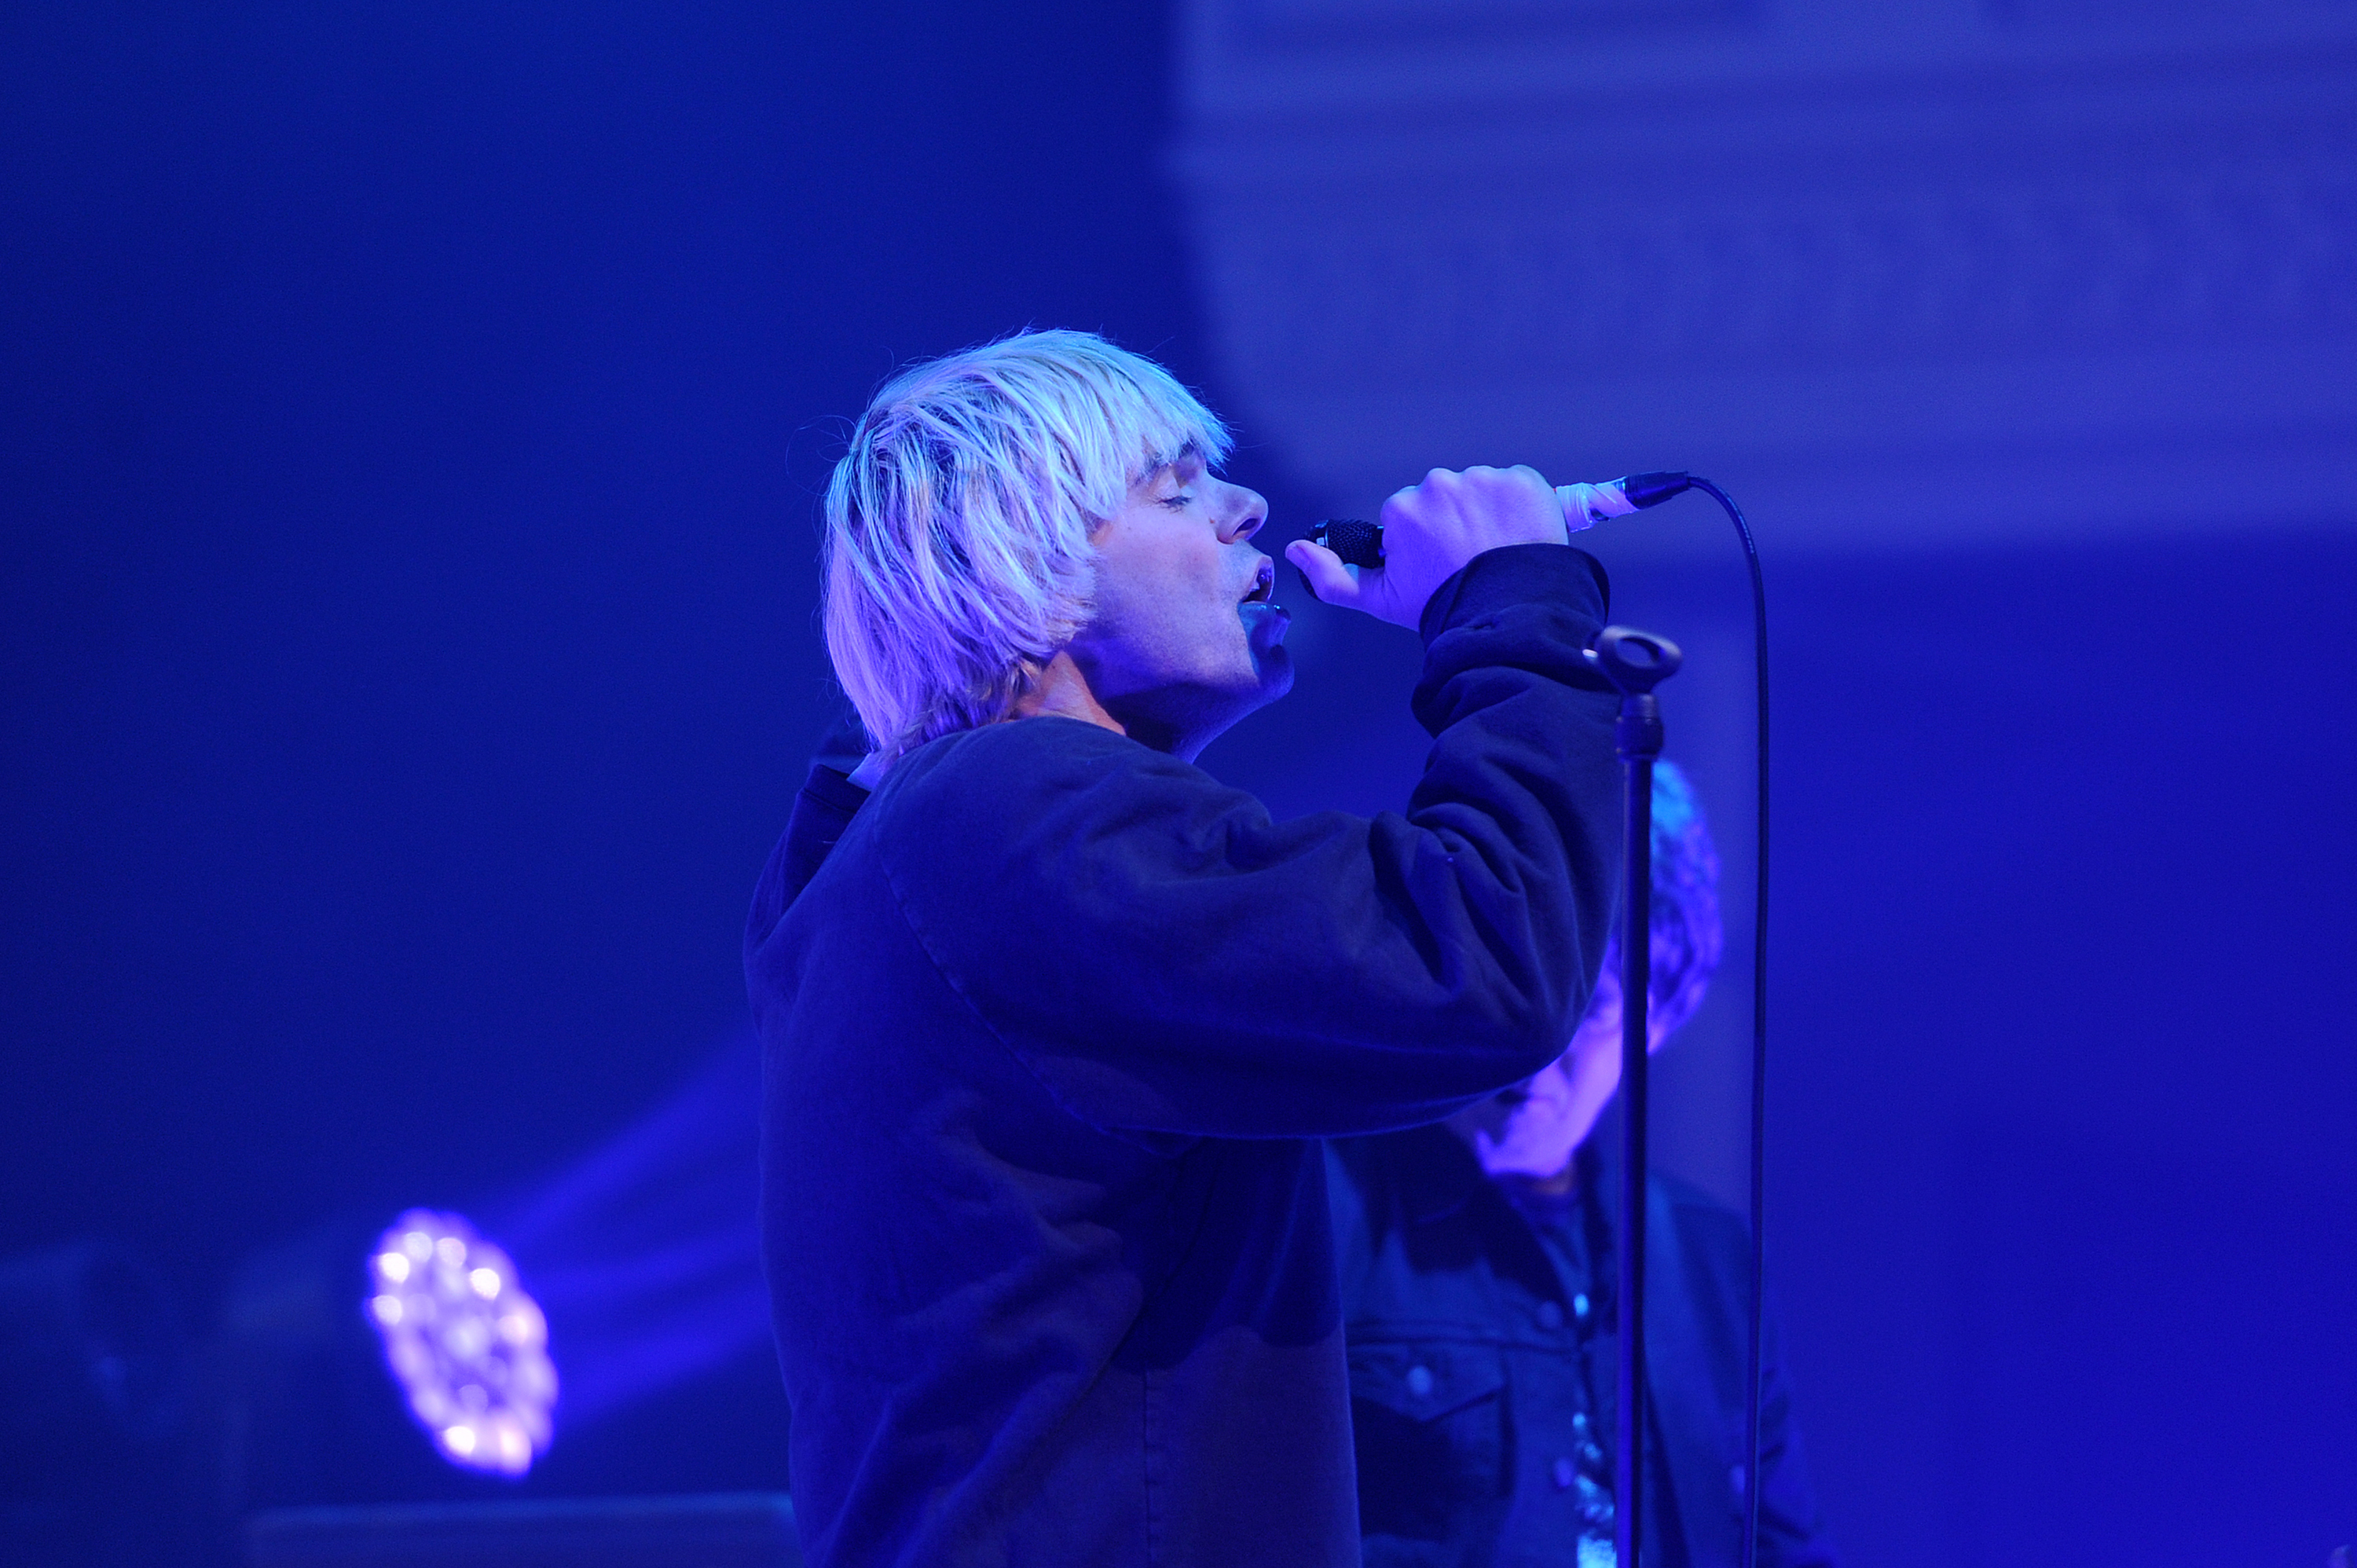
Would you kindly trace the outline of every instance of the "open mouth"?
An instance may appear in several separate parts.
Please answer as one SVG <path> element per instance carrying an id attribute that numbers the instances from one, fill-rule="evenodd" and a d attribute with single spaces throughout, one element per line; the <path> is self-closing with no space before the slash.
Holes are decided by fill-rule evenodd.
<path id="1" fill-rule="evenodd" d="M 1240 599 L 1237 609 L 1240 621 L 1253 651 L 1256 667 L 1265 660 L 1276 658 L 1291 618 L 1274 599 L 1275 571 L 1274 562 L 1265 557 L 1260 560 L 1247 592 Z"/>

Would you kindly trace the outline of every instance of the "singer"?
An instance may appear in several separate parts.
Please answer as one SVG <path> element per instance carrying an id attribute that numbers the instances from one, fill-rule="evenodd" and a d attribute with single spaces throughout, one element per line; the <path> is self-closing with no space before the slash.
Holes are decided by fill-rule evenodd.
<path id="1" fill-rule="evenodd" d="M 827 494 L 824 622 L 831 657 L 875 749 L 852 777 L 816 768 L 757 894 L 748 929 L 748 983 L 765 1046 L 762 1203 L 765 1261 L 789 1398 L 796 1512 L 811 1564 L 1358 1564 L 1349 1392 L 1321 1138 L 1435 1122 L 1552 1062 L 1586 1006 L 1606 938 L 1620 854 L 1614 697 L 1582 662 L 1606 607 L 1601 568 L 1567 543 L 1563 508 L 1530 469 L 1439 471 L 1385 503 L 1386 564 L 1357 575 L 1306 542 L 1287 552 L 1325 596 L 1419 629 L 1426 656 L 1411 703 L 1435 742 L 1405 813 L 1284 822 L 1192 766 L 1206 743 L 1291 683 L 1260 497 L 1216 476 L 1230 442 L 1222 424 L 1159 368 L 1086 334 L 1042 331 L 921 364 L 885 386 L 858 422 Z"/>

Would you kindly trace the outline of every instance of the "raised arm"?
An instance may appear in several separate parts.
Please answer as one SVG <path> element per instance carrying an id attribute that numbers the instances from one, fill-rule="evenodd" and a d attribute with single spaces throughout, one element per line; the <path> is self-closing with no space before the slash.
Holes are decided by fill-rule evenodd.
<path id="1" fill-rule="evenodd" d="M 1603 946 L 1618 866 L 1620 807 L 1610 732 L 1616 703 L 1581 659 L 1605 610 L 1602 570 L 1582 552 L 1548 542 L 1488 550 L 1429 594 L 1421 617 L 1427 658 L 1413 706 L 1436 740 L 1406 813 L 1361 819 L 1332 812 L 1275 824 L 1254 799 L 1119 736 L 1061 719 L 1029 720 L 962 734 L 909 757 L 885 781 L 873 809 L 888 814 L 881 862 L 904 917 L 949 985 L 1074 1114 L 1108 1128 L 1230 1136 L 1327 1135 L 1420 1123 L 1536 1070 L 1560 1051 L 1584 1005 Z"/>

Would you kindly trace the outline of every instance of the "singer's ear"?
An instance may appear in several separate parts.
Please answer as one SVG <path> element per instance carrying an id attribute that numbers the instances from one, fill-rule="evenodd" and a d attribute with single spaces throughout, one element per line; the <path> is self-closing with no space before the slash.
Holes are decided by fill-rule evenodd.
<path id="1" fill-rule="evenodd" d="M 1319 602 L 1345 606 L 1355 606 L 1360 596 L 1356 570 L 1345 564 L 1334 552 L 1306 539 L 1292 542 L 1285 548 L 1287 560 L 1297 567 L 1306 587 Z"/>

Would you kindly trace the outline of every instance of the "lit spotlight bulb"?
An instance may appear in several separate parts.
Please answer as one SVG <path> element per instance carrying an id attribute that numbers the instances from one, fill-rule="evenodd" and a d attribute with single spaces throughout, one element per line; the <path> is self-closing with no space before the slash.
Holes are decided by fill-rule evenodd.
<path id="1" fill-rule="evenodd" d="M 521 1477 L 550 1443 L 557 1386 L 542 1310 L 523 1289 L 510 1259 L 457 1215 L 418 1209 L 403 1214 L 380 1240 L 370 1264 L 372 1291 L 364 1309 L 383 1344 L 386 1360 L 414 1414 L 452 1464 Z"/>

